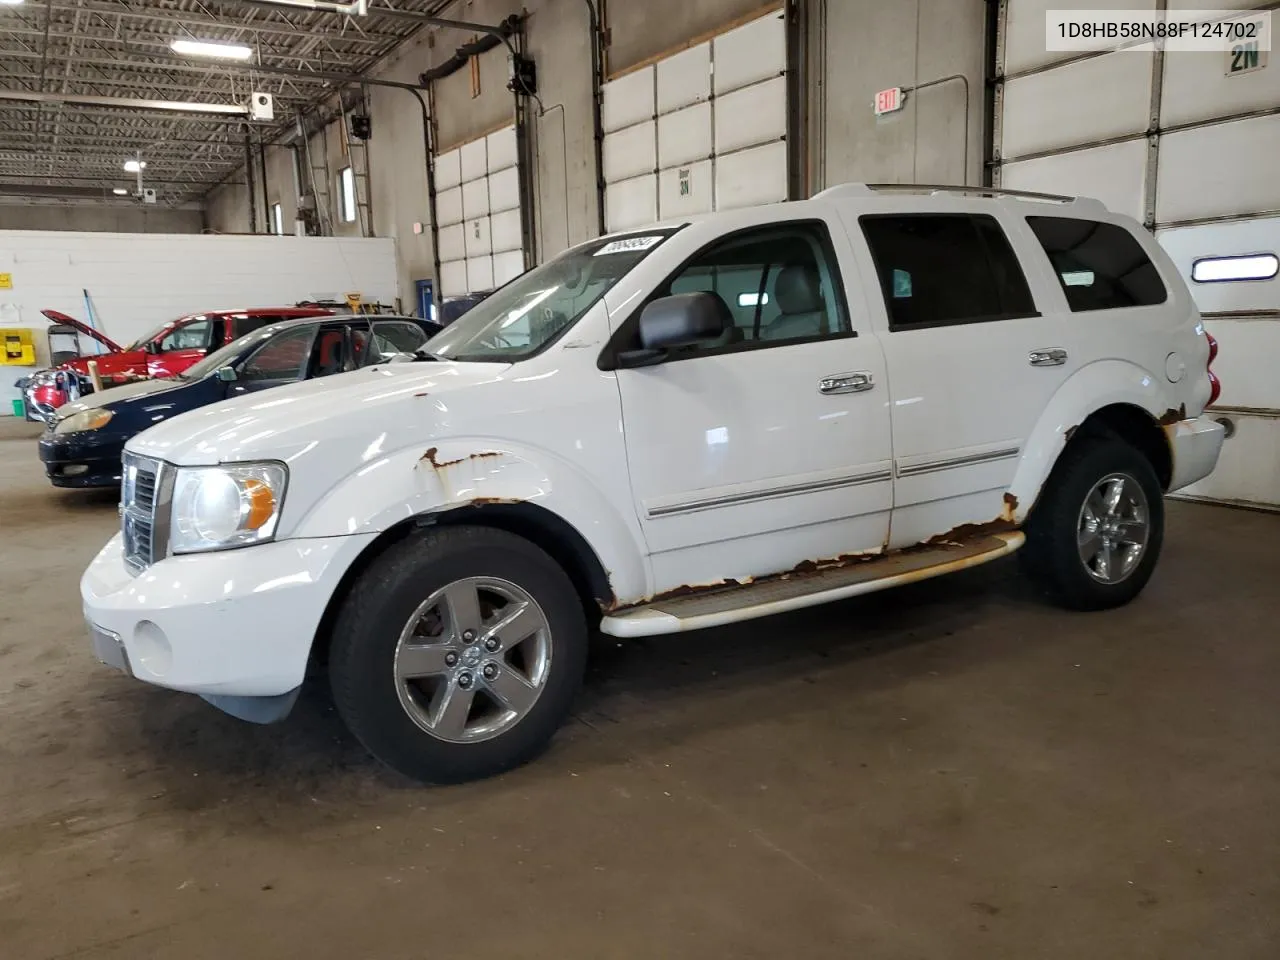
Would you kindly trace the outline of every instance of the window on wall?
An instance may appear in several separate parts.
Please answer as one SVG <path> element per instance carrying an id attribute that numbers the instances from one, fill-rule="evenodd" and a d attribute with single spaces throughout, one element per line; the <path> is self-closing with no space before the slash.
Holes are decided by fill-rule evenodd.
<path id="1" fill-rule="evenodd" d="M 1036 315 L 1033 299 L 1020 265 L 1001 227 L 993 217 L 962 214 L 922 214 L 914 215 L 867 215 L 859 219 L 875 262 L 889 316 L 891 330 L 897 331 L 951 324 L 999 320 Z"/>
<path id="2" fill-rule="evenodd" d="M 273 231 L 277 235 L 281 236 L 284 234 L 283 223 L 282 205 L 278 202 L 272 205 L 272 212 L 271 210 Z"/>
<path id="3" fill-rule="evenodd" d="M 355 188 L 355 181 L 353 168 L 348 166 L 341 170 L 339 176 L 339 193 L 341 221 L 348 223 L 354 222 L 357 218 L 357 208 Z"/>
<path id="4" fill-rule="evenodd" d="M 1280 271 L 1280 258 L 1271 253 L 1235 256 L 1206 257 L 1195 260 L 1192 266 L 1192 279 L 1198 283 L 1207 283 L 1266 280 L 1274 279 Z"/>
<path id="5" fill-rule="evenodd" d="M 1167 291 L 1155 265 L 1129 231 L 1119 225 L 1075 218 L 1055 217 L 1028 217 L 1028 223 L 1040 242 L 1061 282 L 1065 296 L 1072 311 L 1084 311 L 1153 305 L 1166 302 Z"/>

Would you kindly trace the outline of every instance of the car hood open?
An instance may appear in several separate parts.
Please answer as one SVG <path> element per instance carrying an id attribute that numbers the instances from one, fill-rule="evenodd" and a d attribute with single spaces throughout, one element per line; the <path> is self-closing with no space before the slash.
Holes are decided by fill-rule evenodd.
<path id="1" fill-rule="evenodd" d="M 123 348 L 100 331 L 59 311 L 51 309 L 42 309 L 41 312 L 51 323 L 70 326 L 85 335 L 107 347 L 110 352 L 115 353 L 122 352 Z"/>

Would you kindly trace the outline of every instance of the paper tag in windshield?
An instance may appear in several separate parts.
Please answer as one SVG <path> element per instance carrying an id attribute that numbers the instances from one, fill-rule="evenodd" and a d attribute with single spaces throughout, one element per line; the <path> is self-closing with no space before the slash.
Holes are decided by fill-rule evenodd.
<path id="1" fill-rule="evenodd" d="M 661 242 L 665 238 L 659 234 L 651 236 L 636 236 L 612 241 L 595 252 L 594 256 L 600 256 L 619 253 L 641 251 L 649 249 Z"/>

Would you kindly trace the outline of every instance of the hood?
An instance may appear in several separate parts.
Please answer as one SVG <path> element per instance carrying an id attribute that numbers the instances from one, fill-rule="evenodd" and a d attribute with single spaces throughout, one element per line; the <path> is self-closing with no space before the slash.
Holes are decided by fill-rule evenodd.
<path id="1" fill-rule="evenodd" d="M 99 331 L 59 311 L 51 309 L 44 309 L 40 311 L 51 323 L 71 326 L 81 333 L 106 346 L 110 352 L 122 352 L 123 348 Z"/>
<path id="2" fill-rule="evenodd" d="M 510 363 L 461 363 L 439 361 L 381 365 L 354 372 L 325 377 L 242 396 L 192 411 L 152 427 L 129 442 L 129 451 L 183 465 L 203 465 L 260 459 L 289 460 L 324 441 L 350 436 L 354 441 L 398 426 L 407 438 L 435 430 L 437 418 L 405 405 L 429 396 L 437 401 L 434 409 L 447 409 L 448 395 L 479 385 L 501 382 Z"/>
<path id="3" fill-rule="evenodd" d="M 164 380 L 143 380 L 89 394 L 79 400 L 63 405 L 57 409 L 57 420 L 88 410 L 100 408 L 119 403 L 137 403 L 143 399 L 159 394 L 179 390 L 189 382 L 166 379 Z M 163 403 L 163 398 L 157 398 L 156 403 Z"/>

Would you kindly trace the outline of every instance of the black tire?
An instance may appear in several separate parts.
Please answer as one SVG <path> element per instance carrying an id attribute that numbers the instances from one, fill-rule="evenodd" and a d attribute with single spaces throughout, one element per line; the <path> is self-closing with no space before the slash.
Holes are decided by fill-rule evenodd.
<path id="1" fill-rule="evenodd" d="M 398 772 L 424 783 L 455 783 L 492 776 L 525 763 L 541 752 L 568 716 L 585 671 L 589 635 L 581 603 L 569 578 L 553 559 L 529 541 L 506 532 L 485 527 L 445 526 L 431 529 L 392 546 L 380 556 L 354 581 L 335 621 L 329 664 L 330 681 L 337 710 L 352 733 L 370 753 Z M 529 711 L 510 728 L 486 740 L 465 744 L 439 739 L 416 723 L 400 702 L 400 686 L 395 674 L 395 655 L 401 632 L 423 600 L 448 584 L 469 577 L 497 577 L 517 585 L 535 600 L 548 625 L 553 653 L 541 691 Z"/>
<path id="2" fill-rule="evenodd" d="M 1163 491 L 1151 463 L 1139 451 L 1117 438 L 1082 437 L 1066 449 L 1048 480 L 1025 526 L 1027 541 L 1019 555 L 1027 572 L 1063 607 L 1085 611 L 1107 609 L 1125 605 L 1140 593 L 1152 575 L 1162 546 L 1164 528 Z M 1137 482 L 1146 498 L 1147 536 L 1145 548 L 1130 573 L 1116 582 L 1103 582 L 1092 575 L 1082 556 L 1077 542 L 1085 500 L 1102 481 L 1114 474 L 1124 475 Z"/>

